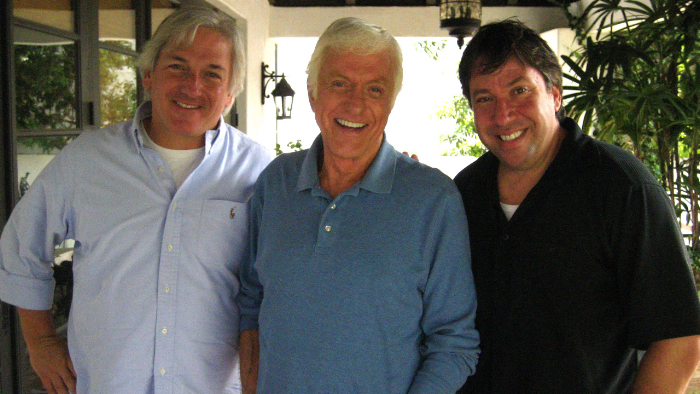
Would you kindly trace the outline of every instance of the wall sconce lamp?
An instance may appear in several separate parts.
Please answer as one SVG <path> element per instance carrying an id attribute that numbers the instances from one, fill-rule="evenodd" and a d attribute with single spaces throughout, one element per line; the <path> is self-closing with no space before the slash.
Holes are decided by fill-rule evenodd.
<path id="1" fill-rule="evenodd" d="M 261 84 L 262 91 L 261 96 L 263 105 L 265 102 L 265 98 L 269 98 L 271 96 L 265 94 L 267 85 L 271 80 L 275 79 L 275 87 L 271 93 L 276 107 L 276 117 L 278 120 L 283 119 L 290 119 L 295 92 L 286 80 L 284 74 L 280 75 L 276 75 L 274 70 L 271 72 L 266 70 L 270 67 L 263 62 L 261 68 L 262 79 Z M 282 78 L 278 81 L 276 78 Z"/>
<path id="2" fill-rule="evenodd" d="M 471 36 L 479 28 L 481 23 L 482 7 L 481 0 L 440 0 L 440 27 L 449 31 L 449 35 L 457 38 L 458 47 L 461 48 L 464 42 L 464 38 Z"/>

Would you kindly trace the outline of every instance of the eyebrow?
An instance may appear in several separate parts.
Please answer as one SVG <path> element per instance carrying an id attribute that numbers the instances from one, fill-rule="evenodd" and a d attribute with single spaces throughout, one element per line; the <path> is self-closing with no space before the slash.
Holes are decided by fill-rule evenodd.
<path id="1" fill-rule="evenodd" d="M 511 87 L 517 84 L 526 78 L 525 77 L 521 75 L 508 82 L 507 87 Z M 472 92 L 471 91 L 471 95 L 475 95 L 489 92 L 489 89 L 479 89 Z"/>
<path id="2" fill-rule="evenodd" d="M 179 61 L 184 63 L 188 63 L 186 59 L 178 55 L 174 54 L 169 54 L 165 56 L 173 60 Z M 208 68 L 218 70 L 225 70 L 225 67 L 221 66 L 222 65 L 215 64 L 211 64 L 207 65 Z"/>

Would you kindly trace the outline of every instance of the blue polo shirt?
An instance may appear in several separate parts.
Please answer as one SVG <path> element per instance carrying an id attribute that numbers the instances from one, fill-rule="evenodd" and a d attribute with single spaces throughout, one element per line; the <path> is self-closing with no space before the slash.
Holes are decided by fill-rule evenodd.
<path id="1" fill-rule="evenodd" d="M 250 245 L 241 267 L 241 291 L 238 297 L 241 314 L 240 329 L 260 329 L 260 351 L 258 393 L 431 393 L 454 393 L 474 370 L 478 355 L 479 336 L 474 327 L 476 301 L 470 263 L 467 222 L 459 192 L 447 176 L 398 152 L 385 140 L 363 179 L 334 199 L 320 187 L 318 176 L 318 155 L 323 149 L 320 135 L 309 150 L 280 156 L 263 171 L 257 183 L 252 203 Z"/>

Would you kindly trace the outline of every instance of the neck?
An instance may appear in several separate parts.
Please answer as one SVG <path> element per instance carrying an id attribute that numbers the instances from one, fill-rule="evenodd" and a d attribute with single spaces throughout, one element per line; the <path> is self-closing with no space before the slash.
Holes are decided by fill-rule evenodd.
<path id="1" fill-rule="evenodd" d="M 334 198 L 360 181 L 364 176 L 372 161 L 364 161 L 349 159 L 333 159 L 329 154 L 323 154 L 319 161 L 321 165 L 318 175 L 321 187 Z"/>
<path id="2" fill-rule="evenodd" d="M 157 145 L 164 148 L 174 150 L 188 150 L 202 148 L 205 144 L 205 138 L 204 134 L 196 136 L 186 136 L 178 135 L 161 130 L 155 126 L 153 119 L 150 117 L 143 119 L 143 126 L 151 141 Z"/>
<path id="3" fill-rule="evenodd" d="M 541 179 L 555 158 L 558 152 L 566 133 L 563 129 L 559 128 L 549 152 L 542 162 L 536 165 L 531 168 L 523 169 L 510 168 L 502 163 L 499 165 L 497 177 L 500 202 L 511 205 L 520 205 L 529 193 Z"/>

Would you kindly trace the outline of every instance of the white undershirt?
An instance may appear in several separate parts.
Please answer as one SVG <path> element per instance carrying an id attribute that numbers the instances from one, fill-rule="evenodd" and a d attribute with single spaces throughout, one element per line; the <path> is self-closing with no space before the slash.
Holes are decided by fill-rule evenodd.
<path id="1" fill-rule="evenodd" d="M 519 205 L 515 205 L 507 204 L 501 202 L 500 204 L 508 220 L 510 220 L 517 209 L 518 209 Z"/>
<path id="2" fill-rule="evenodd" d="M 187 150 L 176 150 L 165 148 L 154 143 L 150 138 L 146 132 L 144 132 L 144 146 L 154 150 L 163 158 L 170 170 L 178 189 L 191 173 L 201 162 L 204 156 L 204 147 Z"/>

